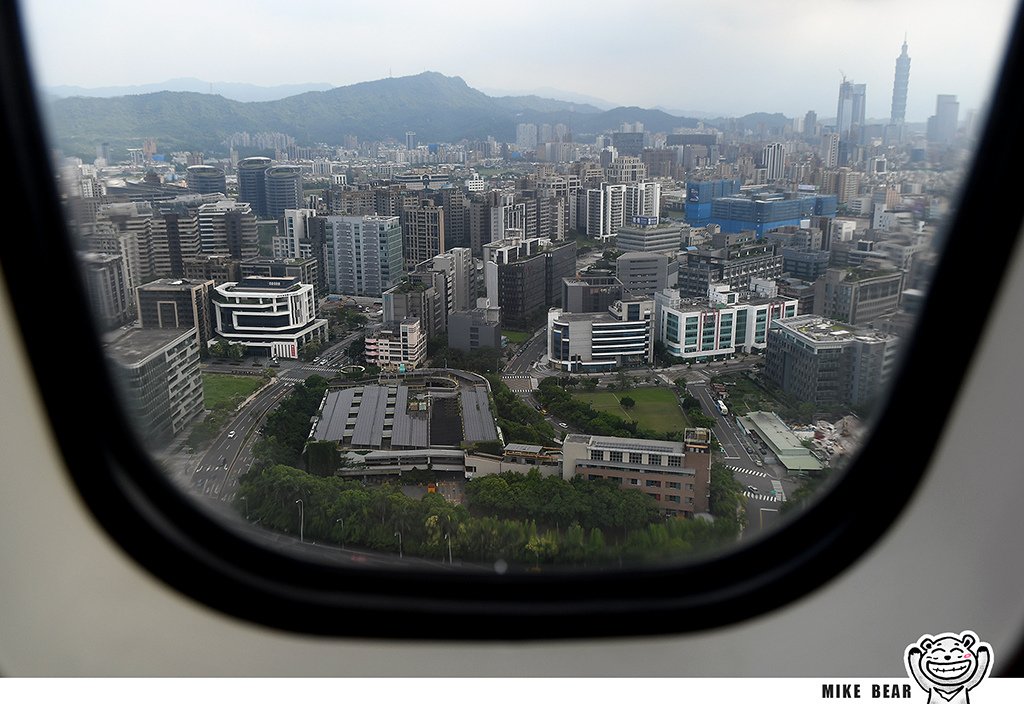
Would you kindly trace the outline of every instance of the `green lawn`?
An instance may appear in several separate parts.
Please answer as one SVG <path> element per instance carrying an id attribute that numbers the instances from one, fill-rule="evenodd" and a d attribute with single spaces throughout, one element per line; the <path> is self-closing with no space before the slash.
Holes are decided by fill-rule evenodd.
<path id="1" fill-rule="evenodd" d="M 205 407 L 210 410 L 219 408 L 230 411 L 236 409 L 244 399 L 266 384 L 269 380 L 255 376 L 235 376 L 224 374 L 202 374 Z"/>
<path id="2" fill-rule="evenodd" d="M 532 336 L 534 332 L 528 332 L 507 330 L 503 330 L 502 334 L 507 337 L 510 343 L 515 344 L 520 344 L 524 342 Z"/>
<path id="3" fill-rule="evenodd" d="M 637 420 L 639 427 L 658 432 L 681 430 L 686 424 L 686 419 L 677 401 L 674 391 L 663 388 L 639 388 L 626 391 L 612 391 L 573 393 L 574 398 L 589 403 L 595 410 L 604 411 L 631 421 Z M 619 400 L 625 395 L 631 397 L 637 404 L 628 411 L 621 406 Z"/>

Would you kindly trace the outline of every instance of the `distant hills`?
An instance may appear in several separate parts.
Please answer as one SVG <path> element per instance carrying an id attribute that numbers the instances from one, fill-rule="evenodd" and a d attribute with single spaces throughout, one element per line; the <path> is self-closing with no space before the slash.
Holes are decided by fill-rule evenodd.
<path id="1" fill-rule="evenodd" d="M 252 102 L 276 100 L 307 92 L 330 90 L 335 86 L 325 83 L 309 83 L 272 86 L 260 86 L 246 83 L 230 82 L 208 82 L 195 78 L 177 78 L 157 83 L 137 85 L 90 88 L 62 85 L 44 88 L 43 92 L 55 98 L 74 97 L 114 97 L 154 93 L 166 91 L 179 92 L 191 92 L 213 94 L 241 102 Z"/>
<path id="2" fill-rule="evenodd" d="M 144 139 L 155 138 L 160 151 L 201 150 L 209 154 L 224 153 L 223 139 L 235 132 L 281 132 L 293 136 L 299 144 L 340 144 L 346 134 L 365 140 L 403 139 L 406 131 L 414 131 L 420 143 L 447 142 L 492 136 L 501 141 L 515 141 L 515 124 L 523 122 L 566 124 L 577 139 L 615 130 L 624 122 L 642 122 L 648 132 L 666 132 L 699 124 L 697 118 L 674 116 L 662 110 L 623 106 L 604 111 L 590 104 L 533 96 L 491 97 L 467 85 L 462 79 L 427 71 L 418 75 L 384 79 L 324 90 L 313 90 L 272 100 L 245 102 L 202 91 L 169 90 L 113 97 L 74 96 L 49 100 L 44 104 L 56 141 L 65 153 L 91 159 L 98 143 L 107 142 L 115 149 L 140 146 Z M 760 114 L 743 118 L 705 120 L 705 124 L 755 125 L 785 121 L 785 116 Z"/>

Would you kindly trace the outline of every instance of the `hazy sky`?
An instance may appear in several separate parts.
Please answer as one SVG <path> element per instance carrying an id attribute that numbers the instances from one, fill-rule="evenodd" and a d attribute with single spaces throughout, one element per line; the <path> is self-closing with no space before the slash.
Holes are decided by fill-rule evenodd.
<path id="1" fill-rule="evenodd" d="M 153 83 L 188 76 L 211 82 L 243 82 L 266 86 L 320 81 L 337 86 L 431 70 L 462 77 L 470 86 L 517 94 L 544 86 L 589 95 L 619 104 L 696 110 L 735 115 L 764 110 L 800 117 L 811 108 L 823 119 L 834 117 L 841 71 L 852 81 L 867 84 L 867 117 L 889 117 L 895 61 L 906 31 L 912 60 L 907 120 L 922 121 L 934 112 L 936 94 L 957 94 L 963 114 L 982 105 L 997 67 L 1014 7 L 1012 0 L 731 0 L 642 0 L 516 0 L 512 2 L 427 2 L 412 0 L 288 0 L 183 0 L 159 2 L 144 0 L 29 0 L 24 13 L 40 84 L 92 87 Z"/>

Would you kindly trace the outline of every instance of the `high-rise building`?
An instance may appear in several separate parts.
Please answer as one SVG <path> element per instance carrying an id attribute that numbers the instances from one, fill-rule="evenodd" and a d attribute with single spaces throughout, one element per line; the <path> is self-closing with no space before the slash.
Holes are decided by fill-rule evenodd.
<path id="1" fill-rule="evenodd" d="M 762 153 L 762 166 L 767 169 L 767 177 L 770 182 L 784 178 L 786 152 L 783 144 L 779 143 L 771 143 L 764 146 Z"/>
<path id="2" fill-rule="evenodd" d="M 406 149 L 410 151 L 416 148 L 417 144 L 416 136 L 416 132 L 411 131 L 407 131 L 405 134 Z"/>
<path id="3" fill-rule="evenodd" d="M 271 167 L 272 163 L 271 159 L 264 157 L 249 157 L 240 161 L 237 166 L 238 188 L 238 199 L 242 202 L 249 203 L 252 211 L 257 217 L 265 217 L 267 208 L 266 201 L 266 181 L 265 177 L 267 169 Z"/>
<path id="4" fill-rule="evenodd" d="M 958 118 L 959 104 L 955 95 L 938 95 L 936 101 L 936 114 L 929 118 L 927 124 L 927 139 L 932 142 L 948 144 L 955 139 L 958 126 Z"/>
<path id="5" fill-rule="evenodd" d="M 312 209 L 286 209 L 279 221 L 278 232 L 272 239 L 273 255 L 278 258 L 293 258 L 314 256 L 311 244 L 311 236 L 309 231 L 311 219 L 316 217 L 316 211 Z"/>
<path id="6" fill-rule="evenodd" d="M 248 203 L 231 200 L 224 200 L 213 203 L 207 203 L 200 206 L 198 214 L 200 239 L 203 254 L 214 255 L 224 255 L 237 259 L 246 259 L 259 255 L 258 229 L 255 214 Z"/>
<path id="7" fill-rule="evenodd" d="M 908 54 L 908 48 L 906 38 L 902 45 L 901 53 L 896 59 L 890 120 L 891 124 L 901 124 L 905 122 L 911 60 Z"/>
<path id="8" fill-rule="evenodd" d="M 266 210 L 261 216 L 273 218 L 279 218 L 283 216 L 286 210 L 302 208 L 304 204 L 301 171 L 300 167 L 295 165 L 277 165 L 267 169 L 264 176 L 266 192 L 265 196 Z"/>
<path id="9" fill-rule="evenodd" d="M 159 447 L 187 427 L 190 420 L 203 411 L 204 395 L 201 375 L 198 337 L 194 329 L 153 329 L 133 328 L 105 346 L 106 353 L 118 368 L 119 373 L 115 374 L 126 408 L 140 439 L 150 447 Z"/>
<path id="10" fill-rule="evenodd" d="M 83 265 L 82 270 L 94 319 L 102 330 L 109 330 L 124 324 L 131 319 L 131 311 L 129 293 L 123 260 L 120 255 L 95 252 L 84 252 L 79 255 Z"/>
<path id="11" fill-rule="evenodd" d="M 839 149 L 840 135 L 837 133 L 829 133 L 822 136 L 821 147 L 821 156 L 824 168 L 834 168 L 838 166 L 839 160 Z"/>
<path id="12" fill-rule="evenodd" d="M 186 181 L 190 192 L 201 194 L 218 193 L 227 195 L 226 178 L 224 171 L 217 167 L 206 165 L 194 165 L 188 167 L 186 171 Z"/>
<path id="13" fill-rule="evenodd" d="M 428 200 L 423 200 L 418 205 L 405 209 L 402 216 L 403 254 L 406 270 L 412 270 L 421 262 L 428 260 L 446 250 L 443 207 L 436 205 Z"/>
<path id="14" fill-rule="evenodd" d="M 316 219 L 324 223 L 323 236 L 325 280 L 328 292 L 351 295 L 379 297 L 386 290 L 398 283 L 403 271 L 402 248 L 402 229 L 398 217 L 368 215 L 364 216 L 331 216 Z"/>

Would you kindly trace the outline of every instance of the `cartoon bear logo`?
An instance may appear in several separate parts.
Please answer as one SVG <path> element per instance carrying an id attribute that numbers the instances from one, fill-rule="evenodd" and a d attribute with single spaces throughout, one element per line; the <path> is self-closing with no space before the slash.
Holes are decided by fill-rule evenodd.
<path id="1" fill-rule="evenodd" d="M 992 665 L 992 650 L 988 643 L 980 643 L 976 634 L 971 631 L 964 631 L 958 635 L 954 633 L 943 633 L 936 636 L 925 634 L 915 643 L 908 645 L 905 651 L 905 662 L 908 673 L 928 695 L 928 704 L 969 704 L 968 693 L 986 677 Z"/>

